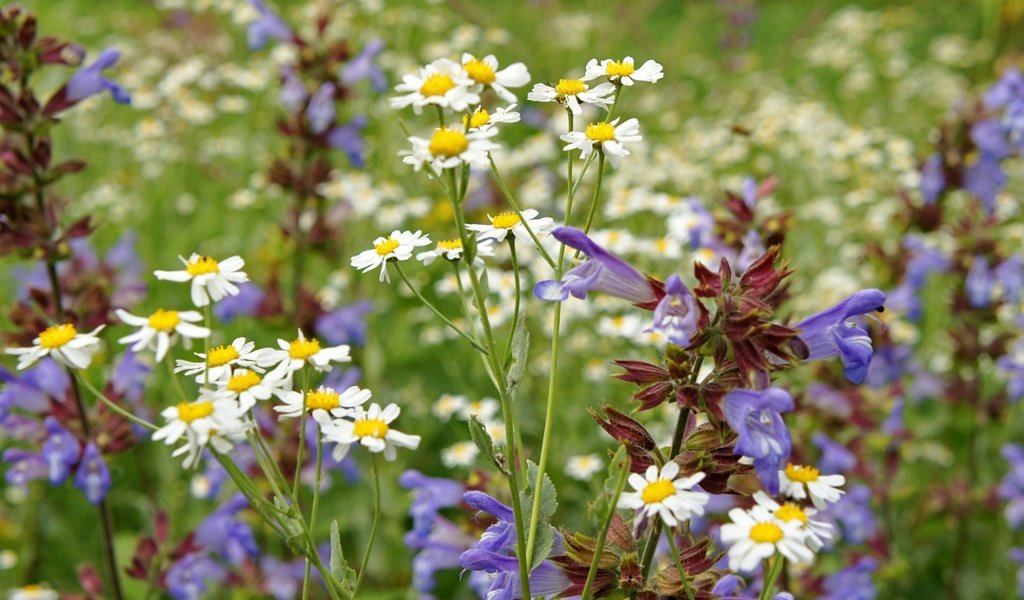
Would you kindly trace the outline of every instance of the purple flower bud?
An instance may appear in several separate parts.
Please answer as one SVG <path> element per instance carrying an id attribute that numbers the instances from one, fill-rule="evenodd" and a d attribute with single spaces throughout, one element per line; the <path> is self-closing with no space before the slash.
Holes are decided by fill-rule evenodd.
<path id="1" fill-rule="evenodd" d="M 64 482 L 70 472 L 71 467 L 75 465 L 80 455 L 80 446 L 78 441 L 72 433 L 66 429 L 53 417 L 47 416 L 44 423 L 48 438 L 44 443 L 40 454 L 46 462 L 48 467 L 48 478 L 51 484 L 58 485 Z"/>
<path id="2" fill-rule="evenodd" d="M 589 260 L 566 272 L 560 281 L 542 281 L 535 286 L 534 293 L 537 298 L 548 301 L 565 301 L 570 294 L 583 300 L 591 290 L 601 292 L 618 297 L 639 305 L 648 304 L 658 301 L 659 297 L 648 279 L 623 260 L 598 245 L 579 229 L 568 227 L 558 227 L 553 230 L 554 237 L 565 245 L 581 251 L 588 256 Z"/>
<path id="3" fill-rule="evenodd" d="M 794 405 L 791 396 L 781 388 L 769 388 L 761 391 L 739 389 L 731 390 L 725 397 L 723 403 L 724 414 L 729 424 L 739 435 L 733 453 L 752 458 L 759 478 L 769 494 L 774 495 L 779 491 L 778 473 L 784 460 L 788 458 L 791 451 L 791 439 L 780 413 L 792 410 Z"/>
<path id="4" fill-rule="evenodd" d="M 94 443 L 90 442 L 86 446 L 77 470 L 75 478 L 75 486 L 83 492 L 90 503 L 96 506 L 102 501 L 112 484 L 110 471 L 99 449 Z"/>
<path id="5" fill-rule="evenodd" d="M 73 103 L 108 90 L 115 101 L 124 104 L 130 103 L 131 98 L 129 93 L 122 87 L 102 76 L 101 72 L 115 65 L 120 56 L 120 52 L 113 48 L 104 49 L 97 59 L 89 65 L 78 70 L 69 80 L 66 85 L 67 99 Z"/>
<path id="6" fill-rule="evenodd" d="M 335 88 L 334 84 L 327 82 L 322 84 L 318 90 L 314 93 L 309 102 L 306 112 L 306 116 L 310 129 L 315 135 L 319 135 L 326 131 L 334 120 L 335 116 L 335 104 L 334 100 Z"/>

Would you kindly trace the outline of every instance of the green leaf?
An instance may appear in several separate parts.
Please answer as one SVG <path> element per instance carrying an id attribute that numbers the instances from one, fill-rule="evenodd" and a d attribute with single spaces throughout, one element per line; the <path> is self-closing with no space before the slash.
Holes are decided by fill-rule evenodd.
<path id="1" fill-rule="evenodd" d="M 536 533 L 534 552 L 530 569 L 531 572 L 539 566 L 549 555 L 553 546 L 555 537 L 555 528 L 549 524 L 541 522 L 538 526 Z"/>
<path id="2" fill-rule="evenodd" d="M 538 516 L 542 523 L 546 521 L 553 515 L 557 508 L 557 493 L 555 487 L 547 473 L 545 473 L 541 484 L 541 498 Z M 536 482 L 539 469 L 537 465 L 531 461 L 527 461 L 527 477 L 531 488 L 520 493 L 523 498 L 523 506 L 528 506 L 532 507 L 534 495 L 536 492 L 532 487 Z"/>
<path id="3" fill-rule="evenodd" d="M 471 438 L 483 456 L 493 464 L 500 472 L 508 474 L 501 460 L 495 454 L 493 442 L 485 427 L 476 416 L 470 416 L 469 429 Z"/>
<path id="4" fill-rule="evenodd" d="M 338 583 L 342 590 L 350 596 L 355 582 L 357 578 L 357 574 L 348 564 L 344 557 L 340 541 L 340 535 L 338 523 L 335 519 L 331 524 L 330 533 L 330 544 L 331 550 L 329 566 L 330 573 Z"/>
<path id="5" fill-rule="evenodd" d="M 512 360 L 507 373 L 508 396 L 512 397 L 515 391 L 521 382 L 526 368 L 529 344 L 530 338 L 528 329 L 526 325 L 525 316 L 520 315 L 516 323 L 512 336 L 511 356 Z"/>

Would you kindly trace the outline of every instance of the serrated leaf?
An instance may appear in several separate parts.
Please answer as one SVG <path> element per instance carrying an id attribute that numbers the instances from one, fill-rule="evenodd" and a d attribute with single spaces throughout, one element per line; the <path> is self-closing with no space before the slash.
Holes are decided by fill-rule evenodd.
<path id="1" fill-rule="evenodd" d="M 550 524 L 542 522 L 538 526 L 536 533 L 534 551 L 530 570 L 531 572 L 539 566 L 549 555 L 554 544 L 555 536 L 555 529 Z"/>
<path id="2" fill-rule="evenodd" d="M 330 535 L 330 544 L 331 550 L 329 566 L 330 573 L 342 588 L 342 590 L 350 595 L 357 577 L 356 572 L 348 564 L 344 557 L 340 541 L 340 534 L 338 524 L 336 520 L 331 522 Z"/>
<path id="3" fill-rule="evenodd" d="M 538 516 L 542 523 L 545 522 L 553 515 L 557 508 L 557 493 L 555 487 L 547 473 L 545 473 L 541 484 L 540 497 L 540 504 Z M 527 474 L 528 482 L 531 487 L 527 490 L 520 493 L 524 498 L 524 506 L 533 506 L 534 497 L 536 490 L 532 488 L 535 485 L 539 471 L 539 467 L 531 461 L 527 461 Z"/>
<path id="4" fill-rule="evenodd" d="M 515 325 L 512 335 L 511 356 L 511 360 L 506 377 L 508 386 L 508 396 L 512 397 L 515 391 L 521 382 L 524 374 L 527 362 L 529 343 L 529 332 L 526 326 L 525 317 L 521 314 Z"/>
<path id="5" fill-rule="evenodd" d="M 470 417 L 468 425 L 471 438 L 476 446 L 484 457 L 489 461 L 500 471 L 506 474 L 506 470 L 500 459 L 496 456 L 492 439 L 484 426 L 475 415 Z"/>

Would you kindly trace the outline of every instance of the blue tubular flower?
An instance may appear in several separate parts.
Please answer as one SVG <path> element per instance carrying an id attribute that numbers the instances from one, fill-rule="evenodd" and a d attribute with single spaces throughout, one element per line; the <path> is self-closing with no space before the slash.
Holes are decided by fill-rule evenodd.
<path id="1" fill-rule="evenodd" d="M 865 542 L 876 533 L 876 522 L 874 514 L 870 507 L 871 493 L 870 489 L 863 485 L 857 485 L 850 488 L 836 503 L 829 505 L 823 515 L 842 523 L 843 536 L 846 541 L 855 545 Z"/>
<path id="2" fill-rule="evenodd" d="M 75 478 L 75 486 L 83 492 L 90 503 L 97 506 L 103 499 L 110 488 L 112 483 L 109 469 L 98 447 L 90 441 L 86 446 L 77 470 Z"/>
<path id="3" fill-rule="evenodd" d="M 238 285 L 239 293 L 233 296 L 228 296 L 214 305 L 213 310 L 218 319 L 225 322 L 229 322 L 240 316 L 253 316 L 258 313 L 266 297 L 266 293 L 257 285 L 250 282 L 243 282 Z"/>
<path id="4" fill-rule="evenodd" d="M 1008 302 L 1013 303 L 1017 303 L 1021 298 L 1021 293 L 1024 288 L 1024 258 L 1020 255 L 1015 255 L 1006 259 L 996 266 L 993 272 L 996 279 L 1002 287 L 1004 299 Z"/>
<path id="5" fill-rule="evenodd" d="M 334 120 L 335 116 L 335 104 L 334 100 L 335 90 L 334 84 L 325 81 L 310 99 L 306 112 L 306 116 L 310 129 L 315 135 L 319 135 L 326 131 Z"/>
<path id="6" fill-rule="evenodd" d="M 969 304 L 974 308 L 985 308 L 991 304 L 993 288 L 995 281 L 995 277 L 989 265 L 988 259 L 983 256 L 975 256 L 965 279 L 966 290 Z"/>
<path id="7" fill-rule="evenodd" d="M 113 48 L 104 49 L 96 60 L 89 65 L 78 70 L 69 80 L 66 85 L 67 99 L 73 103 L 108 90 L 115 101 L 124 104 L 130 103 L 131 98 L 129 93 L 121 86 L 102 76 L 102 71 L 115 65 L 120 56 L 120 52 Z"/>
<path id="8" fill-rule="evenodd" d="M 260 571 L 263 576 L 263 591 L 277 600 L 292 600 L 300 594 L 304 576 L 304 560 L 300 558 L 291 562 L 283 562 L 271 556 L 263 556 L 260 561 Z"/>
<path id="9" fill-rule="evenodd" d="M 1007 379 L 1007 394 L 1011 402 L 1015 402 L 1024 397 L 1024 339 L 1019 339 L 1014 345 L 1011 351 L 997 359 L 997 365 L 1002 373 L 1003 377 Z"/>
<path id="10" fill-rule="evenodd" d="M 250 50 L 259 50 L 265 47 L 271 38 L 280 41 L 288 41 L 292 39 L 293 35 L 291 30 L 285 22 L 272 10 L 266 4 L 263 0 L 250 0 L 251 5 L 260 13 L 260 17 L 249 25 L 247 32 L 248 45 Z"/>
<path id="11" fill-rule="evenodd" d="M 866 556 L 859 559 L 854 565 L 831 574 L 824 580 L 824 587 L 825 595 L 819 596 L 817 600 L 875 600 L 877 592 L 872 581 L 872 575 L 878 570 L 878 564 L 875 559 Z"/>
<path id="12" fill-rule="evenodd" d="M 986 209 L 990 213 L 994 210 L 996 197 L 1006 184 L 1006 176 L 1000 165 L 1000 158 L 983 152 L 977 161 L 965 170 L 963 178 L 963 188 L 980 200 Z"/>
<path id="13" fill-rule="evenodd" d="M 42 360 L 29 370 L 15 374 L 0 367 L 0 380 L 4 385 L 0 393 L 0 405 L 9 408 L 18 408 L 24 411 L 37 414 L 47 412 L 50 407 L 50 398 L 63 399 L 70 385 L 67 373 L 49 358 Z"/>
<path id="14" fill-rule="evenodd" d="M 362 134 L 368 122 L 366 115 L 357 115 L 349 123 L 333 128 L 328 134 L 327 141 L 330 146 L 345 153 L 351 165 L 355 168 L 362 168 L 364 164 L 364 157 L 366 149 L 366 144 Z"/>
<path id="15" fill-rule="evenodd" d="M 38 454 L 17 448 L 11 448 L 3 452 L 2 460 L 10 465 L 5 474 L 5 483 L 11 486 L 24 488 L 31 481 L 46 478 L 49 470 L 46 461 Z"/>
<path id="16" fill-rule="evenodd" d="M 308 93 L 301 79 L 297 75 L 294 69 L 289 66 L 282 68 L 282 79 L 280 95 L 281 102 L 290 113 L 295 114 L 300 110 L 308 97 Z"/>
<path id="17" fill-rule="evenodd" d="M 208 516 L 195 531 L 195 540 L 200 546 L 214 550 L 229 563 L 235 566 L 240 566 L 250 557 L 258 556 L 259 550 L 252 530 L 249 525 L 237 518 L 237 513 L 248 507 L 248 500 L 239 492 Z"/>
<path id="18" fill-rule="evenodd" d="M 199 600 L 204 597 L 208 586 L 212 583 L 221 583 L 227 579 L 228 572 L 215 561 L 204 553 L 193 553 L 185 556 L 171 565 L 166 574 L 166 582 L 171 596 L 176 600 Z"/>
<path id="19" fill-rule="evenodd" d="M 411 548 L 420 550 L 413 559 L 413 586 L 422 594 L 429 594 L 435 587 L 435 572 L 442 570 L 461 567 L 460 558 L 477 540 L 461 530 L 458 526 L 444 518 L 439 517 L 434 520 L 430 533 L 425 537 L 418 536 L 414 530 L 405 535 L 406 544 Z"/>
<path id="20" fill-rule="evenodd" d="M 413 533 L 424 537 L 429 534 L 440 509 L 455 506 L 461 502 L 465 487 L 459 482 L 450 479 L 430 477 L 416 470 L 406 470 L 399 476 L 399 483 L 402 487 L 414 491 L 415 495 L 408 514 L 413 518 Z"/>
<path id="21" fill-rule="evenodd" d="M 791 396 L 784 390 L 777 388 L 769 388 L 761 391 L 738 389 L 730 391 L 724 398 L 723 408 L 726 419 L 739 436 L 734 449 L 735 454 L 749 457 L 754 460 L 754 466 L 760 480 L 769 494 L 776 495 L 779 491 L 778 471 L 791 452 L 791 438 L 780 413 L 792 410 L 794 405 Z"/>
<path id="22" fill-rule="evenodd" d="M 871 340 L 866 331 L 850 320 L 855 317 L 883 309 L 885 294 L 879 290 L 869 289 L 857 292 L 833 307 L 807 318 L 795 325 L 800 332 L 799 336 L 807 345 L 810 351 L 808 360 L 816 360 L 839 355 L 844 366 L 844 373 L 850 382 L 858 384 L 863 381 L 867 373 L 873 351 Z"/>
<path id="23" fill-rule="evenodd" d="M 812 435 L 812 442 L 821 450 L 822 454 L 819 464 L 820 472 L 825 475 L 839 474 L 851 471 L 857 466 L 857 457 L 844 446 L 836 442 L 823 433 L 817 432 Z"/>
<path id="24" fill-rule="evenodd" d="M 146 380 L 152 371 L 152 366 L 140 360 L 137 353 L 128 348 L 117 363 L 111 378 L 111 384 L 114 391 L 132 403 L 138 402 L 142 397 L 145 388 Z"/>
<path id="25" fill-rule="evenodd" d="M 1012 530 L 1018 529 L 1024 521 L 1024 447 L 1016 444 L 1004 444 L 1001 449 L 1001 454 L 1011 469 L 1001 480 L 997 490 L 999 498 L 1007 502 L 1004 512 L 1005 517 Z"/>
<path id="26" fill-rule="evenodd" d="M 696 299 L 678 276 L 673 274 L 667 279 L 665 289 L 666 295 L 659 301 L 654 311 L 653 324 L 647 331 L 656 331 L 662 333 L 673 344 L 680 346 L 685 346 L 689 345 L 691 337 L 698 329 L 699 312 Z"/>
<path id="27" fill-rule="evenodd" d="M 379 39 L 371 39 L 361 53 L 350 60 L 342 69 L 338 78 L 346 85 L 351 85 L 363 79 L 369 79 L 374 90 L 379 93 L 384 91 L 388 88 L 387 79 L 382 70 L 373 63 L 376 58 L 384 49 L 384 42 Z"/>
<path id="28" fill-rule="evenodd" d="M 581 251 L 591 259 L 565 273 L 560 281 L 542 281 L 535 286 L 534 293 L 537 298 L 548 301 L 565 301 L 570 294 L 583 300 L 591 290 L 601 292 L 625 299 L 637 305 L 650 304 L 659 300 L 658 295 L 649 280 L 623 260 L 598 245 L 579 229 L 568 227 L 558 227 L 551 232 L 557 240 L 570 247 Z"/>
<path id="29" fill-rule="evenodd" d="M 940 154 L 936 153 L 930 156 L 925 162 L 921 168 L 921 180 L 920 184 L 921 192 L 926 204 L 931 204 L 935 202 L 946 186 L 946 181 L 943 166 L 943 161 Z"/>
<path id="30" fill-rule="evenodd" d="M 71 469 L 78 461 L 80 454 L 80 448 L 79 443 L 75 436 L 52 417 L 48 416 L 44 421 L 47 437 L 40 454 L 48 466 L 48 478 L 51 484 L 58 485 L 64 482 L 69 474 Z"/>

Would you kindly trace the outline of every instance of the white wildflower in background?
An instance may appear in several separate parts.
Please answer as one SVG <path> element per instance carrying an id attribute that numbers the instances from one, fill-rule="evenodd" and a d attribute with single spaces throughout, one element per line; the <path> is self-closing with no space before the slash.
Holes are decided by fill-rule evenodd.
<path id="1" fill-rule="evenodd" d="M 820 475 L 819 470 L 813 467 L 788 464 L 786 468 L 779 472 L 780 488 L 783 495 L 799 500 L 809 497 L 814 506 L 819 510 L 824 510 L 827 504 L 837 502 L 845 491 L 837 488 L 845 484 L 845 477 L 841 475 Z"/>
<path id="2" fill-rule="evenodd" d="M 520 87 L 526 85 L 530 80 L 530 75 L 525 65 L 519 61 L 499 70 L 499 64 L 495 56 L 489 54 L 480 60 L 465 52 L 462 56 L 462 66 L 467 75 L 479 86 L 490 87 L 504 102 L 516 102 L 516 96 L 507 89 L 511 87 Z"/>
<path id="3" fill-rule="evenodd" d="M 586 66 L 583 81 L 589 81 L 605 75 L 610 81 L 620 83 L 625 86 L 632 86 L 635 81 L 654 83 L 664 77 L 662 65 L 652 60 L 645 61 L 641 67 L 636 68 L 633 57 L 626 56 L 621 62 L 610 59 L 602 60 L 599 64 L 596 59 L 591 59 Z"/>
<path id="4" fill-rule="evenodd" d="M 202 361 L 194 361 L 176 360 L 175 373 L 182 372 L 187 376 L 196 376 L 196 383 L 213 382 L 219 382 L 230 377 L 233 367 L 241 367 L 261 371 L 258 364 L 261 355 L 259 351 L 255 349 L 255 343 L 247 340 L 243 337 L 238 337 L 229 345 L 211 348 L 208 355 L 204 353 L 195 353 Z"/>
<path id="5" fill-rule="evenodd" d="M 390 278 L 386 268 L 388 260 L 403 261 L 409 260 L 412 256 L 414 248 L 430 244 L 430 238 L 419 231 L 414 232 L 394 230 L 388 237 L 378 237 L 373 243 L 374 248 L 362 252 L 353 257 L 350 264 L 364 273 L 380 267 L 379 282 L 390 282 Z"/>
<path id="6" fill-rule="evenodd" d="M 520 113 L 514 110 L 516 104 L 514 103 L 505 108 L 499 107 L 492 113 L 488 112 L 484 107 L 478 107 L 471 113 L 463 116 L 463 124 L 465 129 L 470 132 L 488 130 L 496 124 L 501 123 L 515 123 L 520 121 L 521 117 Z"/>
<path id="7" fill-rule="evenodd" d="M 488 215 L 491 224 L 468 224 L 467 228 L 478 233 L 479 240 L 493 239 L 499 243 L 503 242 L 510 231 L 519 240 L 533 242 L 523 220 L 516 212 L 504 212 L 492 217 Z M 538 217 L 539 213 L 533 209 L 526 209 L 521 212 L 527 226 L 539 237 L 550 233 L 554 226 L 553 218 L 547 217 Z"/>
<path id="8" fill-rule="evenodd" d="M 691 490 L 706 476 L 702 471 L 680 479 L 676 478 L 679 473 L 679 464 L 671 460 L 660 469 L 655 465 L 650 465 L 643 476 L 636 473 L 630 474 L 628 481 L 635 491 L 623 493 L 618 502 L 618 507 L 635 510 L 639 522 L 645 518 L 659 517 L 668 527 L 673 527 L 695 515 L 703 515 L 705 506 L 711 497 L 705 492 Z"/>
<path id="9" fill-rule="evenodd" d="M 467 133 L 459 129 L 443 127 L 435 129 L 430 139 L 413 136 L 407 138 L 412 147 L 412 151 L 403 151 L 403 162 L 412 166 L 417 171 L 421 170 L 424 164 L 429 164 L 434 171 L 438 173 L 445 169 L 458 167 L 464 164 L 486 166 L 488 153 L 500 149 L 498 145 L 488 139 L 498 133 L 496 129 L 478 129 Z"/>
<path id="10" fill-rule="evenodd" d="M 444 449 L 441 454 L 442 463 L 448 468 L 465 467 L 472 466 L 479 452 L 475 444 L 470 441 L 462 441 Z"/>
<path id="11" fill-rule="evenodd" d="M 158 270 L 154 272 L 157 279 L 179 282 L 191 281 L 191 297 L 194 305 L 201 308 L 212 302 L 217 302 L 228 296 L 238 295 L 239 289 L 235 284 L 248 281 L 248 276 L 241 270 L 245 263 L 241 257 L 235 256 L 219 261 L 207 256 L 203 256 L 193 253 L 188 260 L 178 256 L 185 266 L 185 270 L 175 271 Z"/>
<path id="12" fill-rule="evenodd" d="M 779 519 L 763 506 L 756 505 L 748 511 L 740 508 L 731 509 L 729 513 L 732 522 L 721 526 L 720 533 L 722 542 L 730 545 L 728 552 L 730 570 L 750 573 L 757 569 L 763 560 L 768 559 L 779 551 L 789 562 L 798 564 L 811 562 L 814 555 L 805 542 L 805 533 L 799 520 L 783 521 Z"/>
<path id="13" fill-rule="evenodd" d="M 603 465 L 603 461 L 595 454 L 589 454 L 585 455 L 576 455 L 570 456 L 567 462 L 566 469 L 567 474 L 574 479 L 582 481 L 588 481 L 591 477 L 602 469 Z"/>
<path id="14" fill-rule="evenodd" d="M 400 415 L 400 408 L 393 403 L 382 409 L 378 404 L 374 403 L 367 409 L 357 408 L 352 421 L 345 419 L 337 419 L 321 424 L 324 440 L 336 444 L 332 454 L 335 460 L 343 459 L 352 445 L 358 443 L 375 453 L 383 453 L 385 458 L 390 461 L 396 459 L 396 447 L 412 449 L 417 448 L 421 440 L 420 436 L 402 433 L 390 427 L 391 423 Z"/>
<path id="15" fill-rule="evenodd" d="M 302 391 L 291 391 L 282 398 L 283 404 L 274 406 L 274 410 L 280 414 L 282 419 L 287 418 L 295 418 L 302 415 L 304 403 L 306 411 L 312 415 L 316 421 L 322 424 L 329 422 L 331 418 L 339 418 L 351 415 L 353 409 L 364 404 L 371 398 L 372 394 L 370 390 L 352 386 L 340 393 L 329 387 L 322 386 L 314 390 L 307 390 L 304 399 Z"/>
<path id="16" fill-rule="evenodd" d="M 242 412 L 231 394 L 221 391 L 201 390 L 198 400 L 191 402 L 183 402 L 163 410 L 161 414 L 168 422 L 154 433 L 152 438 L 155 442 L 163 440 L 168 445 L 173 445 L 184 437 L 186 441 L 185 445 L 175 451 L 172 456 L 186 455 L 184 465 L 187 469 L 195 464 L 203 448 L 208 444 L 218 451 L 224 453 L 230 451 L 235 440 L 244 435 L 245 426 L 241 419 Z"/>
<path id="17" fill-rule="evenodd" d="M 327 372 L 331 367 L 331 363 L 342 363 L 351 361 L 350 348 L 347 344 L 323 348 L 317 338 L 306 338 L 300 328 L 294 341 L 289 342 L 283 339 L 278 339 L 279 349 L 263 349 L 260 355 L 259 366 L 264 367 L 274 367 L 273 371 L 283 378 L 290 377 L 292 373 L 308 365 L 321 372 Z"/>
<path id="18" fill-rule="evenodd" d="M 137 316 L 118 308 L 115 313 L 121 321 L 129 325 L 140 328 L 135 332 L 118 340 L 122 344 L 132 344 L 131 351 L 138 352 L 144 349 L 154 350 L 156 362 L 162 361 L 178 335 L 185 339 L 187 345 L 189 339 L 205 339 L 211 334 L 208 328 L 193 324 L 203 320 L 203 316 L 198 311 L 182 311 L 158 309 L 148 317 Z"/>
<path id="19" fill-rule="evenodd" d="M 100 348 L 100 340 L 96 335 L 105 327 L 101 325 L 88 334 L 79 333 L 73 324 L 67 323 L 48 327 L 35 338 L 31 347 L 5 349 L 6 354 L 18 356 L 17 370 L 22 370 L 34 364 L 43 357 L 50 356 L 59 363 L 77 369 L 85 369 L 90 365 L 92 357 Z"/>
<path id="20" fill-rule="evenodd" d="M 435 260 L 442 257 L 450 261 L 456 261 L 462 258 L 463 248 L 461 239 L 440 240 L 434 249 L 416 254 L 416 259 L 420 261 L 425 265 L 429 265 Z M 482 257 L 494 257 L 493 239 L 488 238 L 477 240 L 476 246 L 476 255 L 474 263 L 478 266 L 483 264 Z"/>
<path id="21" fill-rule="evenodd" d="M 472 105 L 478 104 L 480 100 L 477 84 L 462 65 L 451 60 L 442 58 L 434 61 L 420 69 L 416 75 L 408 74 L 403 77 L 403 82 L 396 86 L 395 90 L 406 94 L 389 99 L 392 108 L 400 109 L 411 105 L 417 114 L 422 112 L 423 106 L 434 105 L 458 111 L 465 111 Z"/>
<path id="22" fill-rule="evenodd" d="M 631 153 L 625 148 L 625 144 L 638 142 L 643 139 L 640 134 L 638 120 L 633 117 L 619 124 L 619 118 L 610 122 L 601 122 L 588 124 L 584 132 L 575 131 L 564 134 L 559 137 L 568 144 L 562 149 L 567 151 L 575 149 L 581 149 L 581 159 L 587 158 L 596 148 L 604 153 L 613 167 L 618 167 L 623 157 L 627 156 Z"/>
<path id="23" fill-rule="evenodd" d="M 498 412 L 500 408 L 500 404 L 494 398 L 486 397 L 479 400 L 468 402 L 462 409 L 459 415 L 462 420 L 469 421 L 471 417 L 475 417 L 482 422 L 489 422 Z"/>
<path id="24" fill-rule="evenodd" d="M 438 418 L 446 420 L 451 418 L 451 416 L 462 411 L 468 402 L 465 395 L 442 394 L 432 407 L 432 411 Z"/>
<path id="25" fill-rule="evenodd" d="M 609 82 L 602 83 L 592 88 L 582 80 L 561 79 L 555 87 L 545 84 L 535 84 L 526 99 L 537 102 L 557 102 L 570 109 L 574 115 L 582 115 L 581 102 L 605 108 L 610 107 L 614 101 L 615 86 Z"/>

